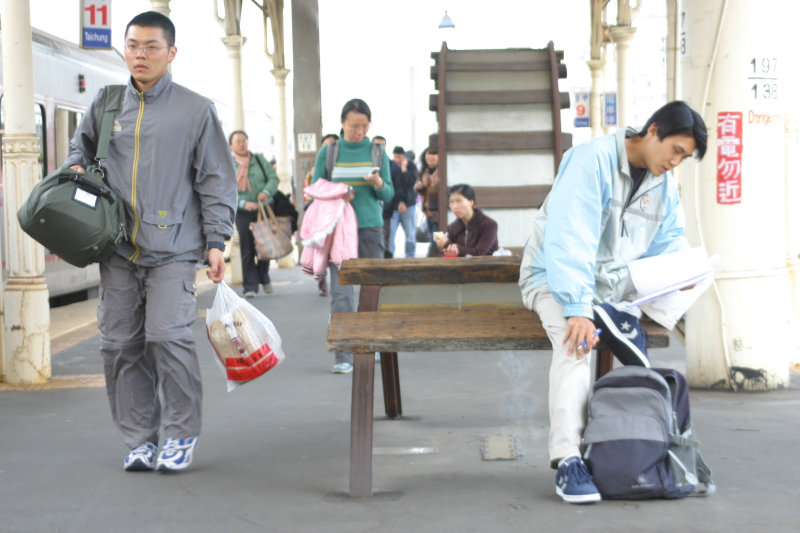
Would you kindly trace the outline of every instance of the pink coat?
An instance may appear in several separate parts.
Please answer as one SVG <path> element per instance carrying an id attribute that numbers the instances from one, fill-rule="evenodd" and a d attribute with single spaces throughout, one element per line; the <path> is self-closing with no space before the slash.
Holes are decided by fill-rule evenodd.
<path id="1" fill-rule="evenodd" d="M 305 212 L 300 233 L 301 242 L 304 247 L 301 257 L 302 271 L 319 279 L 325 275 L 328 263 L 332 262 L 339 268 L 344 260 L 358 258 L 358 226 L 355 212 L 350 203 L 343 199 L 349 188 L 347 184 L 333 183 L 325 179 L 320 179 L 304 189 L 303 194 L 314 199 Z"/>

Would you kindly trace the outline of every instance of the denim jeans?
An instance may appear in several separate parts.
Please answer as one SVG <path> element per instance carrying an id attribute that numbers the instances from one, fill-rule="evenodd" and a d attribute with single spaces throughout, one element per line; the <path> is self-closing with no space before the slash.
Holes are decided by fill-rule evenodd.
<path id="1" fill-rule="evenodd" d="M 340 285 L 338 279 L 339 269 L 331 262 L 329 266 L 331 277 L 329 293 L 331 298 L 331 313 L 344 312 L 355 312 L 354 292 L 352 285 Z M 384 235 L 382 226 L 371 228 L 359 228 L 358 233 L 358 258 L 384 258 Z M 353 363 L 353 354 L 345 352 L 336 352 L 335 357 L 335 363 L 345 362 Z"/>
<path id="2" fill-rule="evenodd" d="M 395 245 L 395 239 L 398 225 L 402 224 L 403 229 L 405 236 L 405 257 L 412 258 L 415 256 L 416 246 L 416 227 L 415 218 L 416 206 L 411 204 L 403 215 L 396 209 L 392 215 L 389 242 L 389 250 L 394 257 Z"/>

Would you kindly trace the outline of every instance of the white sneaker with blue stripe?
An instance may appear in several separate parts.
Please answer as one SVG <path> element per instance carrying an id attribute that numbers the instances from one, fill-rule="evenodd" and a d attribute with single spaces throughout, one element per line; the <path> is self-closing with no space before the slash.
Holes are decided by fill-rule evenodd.
<path id="1" fill-rule="evenodd" d="M 186 439 L 167 438 L 160 452 L 156 461 L 156 470 L 163 472 L 179 471 L 188 467 L 192 461 L 193 453 L 198 443 L 198 437 L 184 438 Z"/>
<path id="2" fill-rule="evenodd" d="M 583 461 L 577 456 L 571 456 L 561 460 L 558 464 L 558 468 L 556 476 L 556 492 L 565 501 L 569 503 L 593 503 L 601 500 L 601 496 L 593 481 L 591 474 Z"/>
<path id="3" fill-rule="evenodd" d="M 124 458 L 124 471 L 152 471 L 154 468 L 157 448 L 153 443 L 148 442 L 130 451 L 130 453 Z"/>

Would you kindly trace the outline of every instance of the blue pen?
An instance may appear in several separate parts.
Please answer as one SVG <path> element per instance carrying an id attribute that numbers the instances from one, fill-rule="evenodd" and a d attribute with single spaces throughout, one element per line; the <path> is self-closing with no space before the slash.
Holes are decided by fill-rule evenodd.
<path id="1" fill-rule="evenodd" d="M 586 350 L 587 346 L 587 342 L 585 341 L 578 346 L 579 349 Z M 598 335 L 602 333 L 602 329 L 598 328 L 593 334 L 592 336 L 593 338 L 598 336 Z"/>

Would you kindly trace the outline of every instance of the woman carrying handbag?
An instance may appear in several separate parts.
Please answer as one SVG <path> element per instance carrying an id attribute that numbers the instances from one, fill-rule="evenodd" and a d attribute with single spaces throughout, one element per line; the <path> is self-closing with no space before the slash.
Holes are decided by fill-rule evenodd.
<path id="1" fill-rule="evenodd" d="M 273 292 L 269 275 L 269 260 L 258 260 L 254 239 L 249 225 L 257 220 L 258 202 L 266 202 L 271 205 L 279 183 L 278 177 L 272 165 L 259 153 L 253 153 L 248 150 L 248 136 L 244 131 L 238 130 L 230 134 L 229 141 L 237 174 L 237 187 L 238 195 L 236 219 L 236 225 L 240 243 L 243 283 L 243 296 L 250 299 L 257 295 L 260 283 L 265 293 Z"/>

